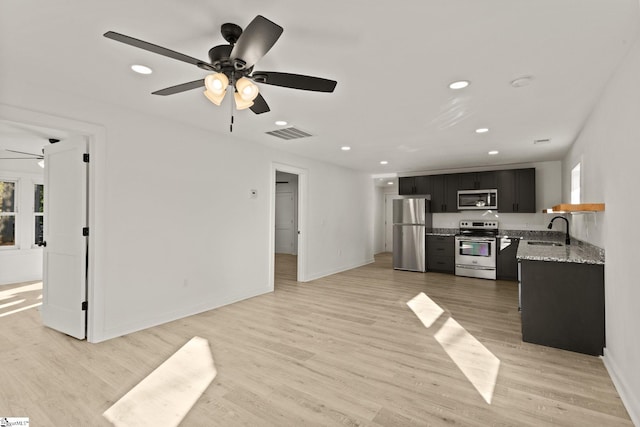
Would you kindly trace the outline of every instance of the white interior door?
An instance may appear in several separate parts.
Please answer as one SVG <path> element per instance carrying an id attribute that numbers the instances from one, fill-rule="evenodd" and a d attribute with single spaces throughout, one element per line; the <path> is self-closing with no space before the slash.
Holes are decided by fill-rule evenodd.
<path id="1" fill-rule="evenodd" d="M 385 252 L 393 252 L 393 200 L 403 198 L 403 197 L 398 195 L 386 194 L 385 197 L 385 247 Z"/>
<path id="2" fill-rule="evenodd" d="M 294 240 L 297 236 L 297 232 L 295 229 L 294 213 L 295 211 L 294 196 L 293 192 L 278 192 L 276 195 L 275 222 L 275 253 L 295 254 Z"/>
<path id="3" fill-rule="evenodd" d="M 87 166 L 82 157 L 87 152 L 86 143 L 82 138 L 64 140 L 45 147 L 45 217 L 44 240 L 47 244 L 44 248 L 42 320 L 44 325 L 79 339 L 84 339 L 86 334 L 86 312 L 83 308 L 83 304 L 86 300 L 86 268 L 87 238 L 83 234 L 83 228 L 87 226 Z"/>

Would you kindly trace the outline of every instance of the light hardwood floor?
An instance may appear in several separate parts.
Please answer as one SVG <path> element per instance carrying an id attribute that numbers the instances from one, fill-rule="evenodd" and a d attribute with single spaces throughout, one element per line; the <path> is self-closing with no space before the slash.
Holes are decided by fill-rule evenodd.
<path id="1" fill-rule="evenodd" d="M 381 254 L 373 264 L 307 283 L 295 282 L 295 257 L 277 256 L 276 292 L 98 344 L 79 341 L 42 327 L 38 310 L 34 308 L 0 318 L 0 416 L 29 416 L 33 426 L 93 426 L 110 424 L 100 415 L 195 335 L 209 340 L 218 375 L 183 420 L 183 426 L 256 426 L 359 425 L 382 426 L 437 425 L 598 426 L 632 425 L 600 358 L 521 342 L 516 283 L 480 280 L 440 274 L 393 271 L 390 254 Z M 485 401 L 435 338 L 436 332 L 448 318 L 453 318 L 501 361 L 490 405 Z M 423 291 L 446 312 L 428 329 L 406 305 L 408 301 Z"/>

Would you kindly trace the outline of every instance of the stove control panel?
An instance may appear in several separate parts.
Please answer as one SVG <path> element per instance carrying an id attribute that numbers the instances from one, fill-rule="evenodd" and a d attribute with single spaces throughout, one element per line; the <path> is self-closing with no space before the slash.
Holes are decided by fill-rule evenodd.
<path id="1" fill-rule="evenodd" d="M 498 229 L 498 221 L 471 220 L 460 220 L 460 229 Z"/>

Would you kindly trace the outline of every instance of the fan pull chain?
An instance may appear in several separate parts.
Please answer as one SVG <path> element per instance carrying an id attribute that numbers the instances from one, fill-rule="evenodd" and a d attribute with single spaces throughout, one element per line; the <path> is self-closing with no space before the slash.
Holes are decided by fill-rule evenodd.
<path id="1" fill-rule="evenodd" d="M 230 105 L 231 109 L 231 114 L 230 129 L 230 133 L 234 132 L 233 131 L 234 117 L 234 106 L 233 97 L 231 97 Z M 233 93 L 234 92 L 229 91 L 229 93 Z"/>

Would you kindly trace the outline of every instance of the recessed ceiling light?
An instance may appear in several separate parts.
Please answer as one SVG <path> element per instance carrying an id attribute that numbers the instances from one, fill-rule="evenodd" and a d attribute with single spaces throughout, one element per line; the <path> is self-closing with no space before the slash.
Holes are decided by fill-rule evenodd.
<path id="1" fill-rule="evenodd" d="M 341 150 L 346 151 L 352 150 L 351 149 L 351 147 L 347 146 L 343 146 L 342 145 Z"/>
<path id="2" fill-rule="evenodd" d="M 496 155 L 500 152 L 496 150 L 491 150 L 493 151 L 489 151 L 488 154 L 491 155 Z"/>
<path id="3" fill-rule="evenodd" d="M 518 78 L 511 81 L 510 83 L 512 87 L 517 88 L 527 86 L 530 84 L 534 77 L 530 76 L 524 76 L 519 78 Z"/>
<path id="4" fill-rule="evenodd" d="M 382 165 L 384 165 L 388 164 L 388 161 L 384 160 L 382 161 L 380 161 L 381 166 Z"/>
<path id="5" fill-rule="evenodd" d="M 142 65 L 132 65 L 131 68 L 134 72 L 141 74 L 150 74 L 153 72 L 152 71 L 149 67 Z"/>
<path id="6" fill-rule="evenodd" d="M 461 89 L 467 87 L 470 83 L 471 82 L 464 80 L 460 80 L 462 81 L 458 81 L 450 83 L 449 88 L 454 89 Z"/>
<path id="7" fill-rule="evenodd" d="M 489 129 L 487 128 L 479 128 L 474 131 L 477 133 L 485 133 L 489 131 Z"/>
<path id="8" fill-rule="evenodd" d="M 275 124 L 279 126 L 284 126 L 288 124 L 289 123 L 283 120 L 277 120 L 279 121 L 275 121 Z"/>
<path id="9" fill-rule="evenodd" d="M 387 182 L 388 185 L 393 185 L 394 183 L 390 181 L 391 182 Z"/>

